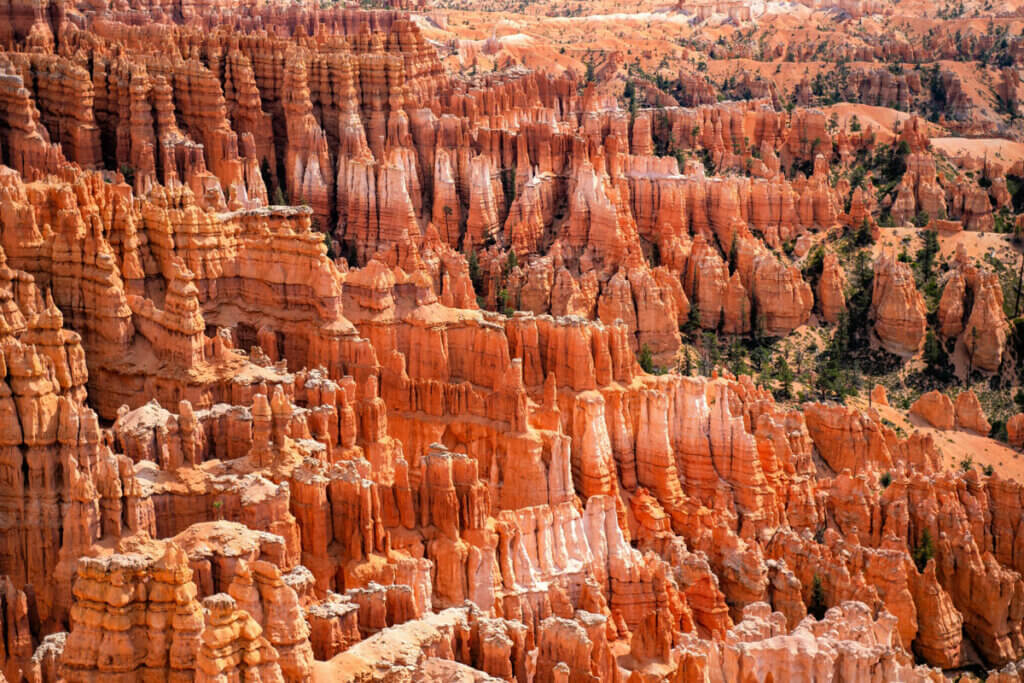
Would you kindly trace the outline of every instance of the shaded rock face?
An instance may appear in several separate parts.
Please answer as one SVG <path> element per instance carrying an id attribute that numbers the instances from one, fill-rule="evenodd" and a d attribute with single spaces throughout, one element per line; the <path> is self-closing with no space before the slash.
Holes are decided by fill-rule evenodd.
<path id="1" fill-rule="evenodd" d="M 1010 418 L 1007 422 L 1008 441 L 1011 446 L 1019 448 L 1024 446 L 1024 413 L 1018 413 Z"/>
<path id="2" fill-rule="evenodd" d="M 897 260 L 892 253 L 881 255 L 875 264 L 871 310 L 874 320 L 874 332 L 883 346 L 892 353 L 904 355 L 913 355 L 920 349 L 924 341 L 926 326 L 926 309 L 923 297 L 917 289 L 910 266 Z"/>
<path id="3" fill-rule="evenodd" d="M 954 412 L 954 406 L 952 400 L 947 396 L 937 391 L 931 391 L 921 396 L 910 408 L 911 413 L 924 419 L 928 424 L 939 429 L 948 430 L 953 428 L 960 411 Z M 961 402 L 958 398 L 958 406 L 967 402 Z"/>
<path id="4" fill-rule="evenodd" d="M 204 599 L 203 604 L 205 612 L 205 627 L 202 632 L 202 643 L 196 663 L 196 681 L 215 681 L 236 678 L 257 678 L 262 681 L 281 682 L 285 680 L 278 662 L 276 652 L 261 634 L 261 629 L 252 616 L 237 608 L 237 603 L 229 596 L 222 592 Z"/>
<path id="5" fill-rule="evenodd" d="M 669 366 L 687 331 L 784 336 L 820 317 L 837 322 L 846 308 L 846 278 L 835 254 L 825 254 L 815 289 L 800 269 L 817 235 L 868 219 L 870 197 L 856 191 L 846 214 L 827 165 L 851 149 L 819 110 L 776 111 L 767 100 L 720 103 L 702 79 L 689 96 L 696 107 L 627 114 L 569 75 L 505 71 L 470 80 L 451 76 L 412 18 L 400 12 L 308 7 L 241 7 L 187 3 L 104 9 L 11 5 L 0 28 L 0 381 L 0 670 L 8 680 L 308 681 L 319 666 L 338 680 L 699 681 L 727 670 L 744 679 L 936 680 L 908 654 L 932 666 L 960 667 L 970 651 L 997 667 L 1024 657 L 1020 484 L 996 476 L 945 472 L 936 439 L 893 431 L 875 411 L 829 404 L 783 405 L 748 376 L 648 374 L 636 357 Z M 994 372 L 1005 361 L 1008 335 L 997 280 L 964 267 L 946 283 L 938 315 L 944 337 L 960 336 L 975 367 Z M 875 335 L 889 349 L 912 356 L 924 343 L 925 306 L 907 266 L 884 254 L 875 265 L 871 312 Z M 939 206 L 920 122 L 904 131 L 914 155 L 893 211 Z M 937 427 L 989 431 L 976 395 L 924 396 L 911 411 Z M 667 137 L 724 169 L 751 173 L 709 177 L 698 161 L 651 154 Z M 977 226 L 992 212 L 965 190 L 949 206 Z M 1018 444 L 1024 427 L 1013 417 L 1006 432 Z M 750 9 L 720 7 L 746 22 Z M 919 562 L 928 537 L 934 557 Z"/>
<path id="6" fill-rule="evenodd" d="M 957 425 L 961 428 L 971 430 L 986 436 L 991 430 L 991 425 L 985 415 L 979 400 L 971 389 L 958 394 L 955 405 Z"/>
<path id="7" fill-rule="evenodd" d="M 829 253 L 823 257 L 823 267 L 816 294 L 820 313 L 827 322 L 838 322 L 841 314 L 846 310 L 846 297 L 845 292 L 847 285 L 847 278 L 835 254 Z"/>
<path id="8" fill-rule="evenodd" d="M 937 313 L 941 333 L 945 338 L 962 340 L 971 368 L 990 373 L 998 372 L 1003 362 L 1008 336 L 1009 325 L 1003 309 L 1003 291 L 995 274 L 967 263 L 965 255 L 958 255 L 944 285 Z"/>
<path id="9" fill-rule="evenodd" d="M 186 241 L 166 239 L 167 228 L 205 235 L 210 228 L 192 206 L 208 212 L 248 211 L 284 203 L 309 206 L 309 226 L 326 234 L 330 252 L 364 266 L 380 251 L 437 234 L 443 243 L 488 264 L 476 286 L 488 308 L 507 307 L 628 322 L 635 349 L 647 345 L 666 360 L 679 346 L 678 325 L 686 322 L 695 289 L 704 292 L 703 326 L 718 327 L 723 297 L 730 302 L 729 327 L 742 332 L 761 324 L 769 334 L 784 334 L 805 323 L 813 296 L 797 271 L 763 253 L 814 229 L 833 227 L 839 219 L 840 197 L 827 181 L 825 118 L 800 111 L 789 122 L 752 102 L 671 110 L 667 123 L 676 139 L 709 150 L 718 163 L 730 162 L 747 129 L 757 131 L 749 144 L 775 159 L 758 178 L 711 179 L 683 172 L 670 158 L 651 157 L 652 117 L 642 114 L 630 129 L 626 113 L 602 110 L 578 95 L 571 79 L 538 74 L 487 78 L 478 89 L 445 74 L 440 61 L 410 20 L 397 12 L 370 20 L 349 11 L 314 13 L 306 19 L 331 37 L 321 45 L 251 30 L 240 40 L 226 27 L 194 21 L 168 25 L 160 9 L 150 8 L 152 24 L 141 26 L 114 20 L 84 29 L 67 22 L 58 54 L 11 53 L 9 119 L 18 124 L 4 144 L 24 181 L 59 170 L 67 160 L 86 168 L 118 169 L 133 190 L 163 208 L 138 210 L 122 187 L 97 189 L 71 202 L 81 215 L 50 223 L 60 240 L 77 238 L 96 212 L 119 227 L 101 239 L 136 272 L 122 274 L 128 294 L 153 299 L 153 308 L 130 297 L 124 304 L 150 321 L 139 333 L 161 326 L 162 301 L 149 295 L 156 272 L 170 280 L 172 255 Z M 748 247 L 766 258 L 749 260 L 726 298 L 718 275 L 690 257 L 691 236 L 702 235 L 726 258 L 742 222 L 759 238 Z M 234 277 L 216 265 L 204 268 L 189 254 L 178 254 L 195 282 L 204 317 L 231 288 L 204 286 L 211 278 Z M 511 249 L 534 269 L 500 274 L 485 253 L 496 242 L 503 262 Z M 790 182 L 778 174 L 780 157 L 785 167 L 819 157 L 813 177 Z M 216 261 L 249 231 L 227 230 L 224 241 L 200 240 Z M 42 232 L 50 215 L 19 216 L 25 232 Z M 563 265 L 580 291 L 554 286 Z M 193 330 L 181 352 L 198 358 L 200 341 Z M 513 128 L 508 120 L 510 101 L 522 116 Z M 619 271 L 630 283 L 628 298 L 614 277 Z M 191 328 L 220 323 L 192 315 Z M 813 150 L 799 141 L 808 136 L 824 141 Z M 252 23 L 274 27 L 280 18 L 267 16 Z M 70 201 L 29 195 L 28 203 Z M 433 264 L 439 290 L 446 273 Z M 596 304 L 603 298 L 616 301 L 602 312 Z M 37 250 L 17 259 L 45 259 Z M 436 98 L 446 103 L 436 111 L 427 106 Z M 271 253 L 292 253 L 278 244 Z M 262 220 L 250 220 L 258 234 Z"/>
<path id="10" fill-rule="evenodd" d="M 984 273 L 979 276 L 980 281 L 975 292 L 973 305 L 963 332 L 963 339 L 973 365 L 986 372 L 996 372 L 1002 363 L 1008 332 L 1008 326 L 1003 309 L 1003 294 L 997 278 L 991 273 Z"/>
<path id="11" fill-rule="evenodd" d="M 75 625 L 65 641 L 60 660 L 62 670 L 69 680 L 132 671 L 141 676 L 156 675 L 169 680 L 189 680 L 198 667 L 197 654 L 202 638 L 203 614 L 187 557 L 178 546 L 170 544 L 163 556 L 154 560 L 135 554 L 116 555 L 103 559 L 84 559 L 79 563 L 71 618 Z M 135 642 L 148 642 L 147 650 L 138 652 Z M 147 624 L 159 624 L 159 629 L 150 628 Z"/>

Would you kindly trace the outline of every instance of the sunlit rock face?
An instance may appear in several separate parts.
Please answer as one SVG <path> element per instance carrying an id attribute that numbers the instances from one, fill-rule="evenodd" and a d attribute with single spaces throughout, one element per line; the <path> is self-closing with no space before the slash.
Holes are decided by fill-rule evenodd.
<path id="1" fill-rule="evenodd" d="M 991 470 L 949 467 L 951 434 L 982 440 L 998 426 L 1017 448 L 1024 437 L 1022 415 L 990 422 L 985 394 L 928 392 L 899 412 L 885 401 L 810 402 L 819 386 L 772 392 L 769 368 L 728 371 L 709 344 L 829 338 L 860 313 L 865 341 L 920 364 L 931 332 L 977 372 L 996 374 L 1017 358 L 999 276 L 959 253 L 934 288 L 919 287 L 913 265 L 880 241 L 859 269 L 843 245 L 881 233 L 880 211 L 901 224 L 925 213 L 969 231 L 990 228 L 1000 207 L 1013 207 L 1011 169 L 1000 168 L 986 190 L 965 174 L 942 175 L 923 119 L 906 117 L 896 138 L 909 149 L 883 209 L 873 186 L 854 186 L 844 174 L 877 144 L 809 106 L 785 110 L 776 84 L 744 77 L 758 99 L 719 102 L 717 86 L 696 71 L 679 73 L 683 103 L 652 85 L 634 112 L 611 91 L 616 59 L 594 79 L 570 69 L 456 68 L 465 51 L 511 59 L 505 39 L 439 42 L 442 18 L 407 11 L 219 3 L 12 3 L 0 8 L 0 524 L 0 671 L 10 681 L 452 680 L 493 681 L 942 680 L 939 669 L 978 665 L 1009 671 L 1024 655 L 1020 483 Z M 861 101 L 910 107 L 923 86 L 913 77 L 860 68 L 847 88 Z M 756 18 L 744 2 L 701 3 L 696 19 L 746 25 Z M 941 71 L 950 116 L 970 116 L 968 94 Z M 1003 70 L 999 86 L 1004 102 L 1017 102 L 1015 75 Z M 877 2 L 843 2 L 849 16 L 876 16 Z"/>

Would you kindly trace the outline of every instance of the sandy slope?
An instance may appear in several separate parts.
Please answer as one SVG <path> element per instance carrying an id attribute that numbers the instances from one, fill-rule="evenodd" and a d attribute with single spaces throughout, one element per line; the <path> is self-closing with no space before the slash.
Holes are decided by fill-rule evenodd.
<path id="1" fill-rule="evenodd" d="M 1024 143 L 996 138 L 980 138 L 974 139 L 955 137 L 936 137 L 931 140 L 933 148 L 938 151 L 946 153 L 952 160 L 967 159 L 983 160 L 987 157 L 991 159 L 996 159 L 1008 165 L 1024 160 Z"/>
<path id="2" fill-rule="evenodd" d="M 1003 443 L 966 430 L 956 430 L 944 431 L 933 428 L 919 417 L 910 415 L 896 408 L 889 406 L 881 406 L 873 405 L 883 418 L 890 421 L 909 433 L 918 430 L 932 435 L 944 456 L 943 465 L 952 470 L 961 468 L 961 461 L 969 459 L 979 468 L 990 464 L 999 476 L 1024 481 L 1024 455 Z"/>

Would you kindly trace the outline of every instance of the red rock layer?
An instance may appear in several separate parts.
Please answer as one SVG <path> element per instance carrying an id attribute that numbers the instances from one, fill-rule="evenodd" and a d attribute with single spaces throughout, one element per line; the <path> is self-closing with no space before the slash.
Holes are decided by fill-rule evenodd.
<path id="1" fill-rule="evenodd" d="M 33 50 L 0 59 L 1 144 L 13 167 L 0 169 L 0 503 L 9 522 L 0 535 L 5 677 L 309 681 L 316 656 L 335 678 L 496 676 L 521 681 L 691 679 L 727 672 L 746 678 L 835 677 L 934 680 L 940 673 L 912 667 L 910 651 L 932 666 L 959 667 L 973 650 L 991 667 L 1024 657 L 1020 484 L 991 475 L 942 471 L 940 444 L 922 433 L 898 435 L 875 413 L 826 403 L 785 408 L 749 377 L 647 375 L 636 360 L 644 346 L 662 360 L 679 347 L 681 325 L 782 336 L 808 322 L 816 296 L 782 246 L 867 215 L 865 199 L 841 218 L 826 162 L 850 147 L 817 110 L 773 111 L 765 101 L 666 111 L 678 148 L 705 150 L 719 169 L 735 169 L 754 145 L 762 158 L 755 177 L 707 177 L 698 162 L 651 156 L 657 126 L 645 112 L 634 120 L 570 78 L 501 73 L 469 81 L 448 78 L 412 21 L 397 13 L 244 6 L 228 27 L 215 6 L 144 4 L 58 25 L 60 41 L 49 41 L 37 16 Z M 963 268 L 964 285 L 949 284 L 942 331 L 961 335 L 978 368 L 999 368 L 1007 339 L 995 282 Z M 883 345 L 911 355 L 924 343 L 925 309 L 909 268 L 884 254 L 875 265 L 871 318 Z M 927 397 L 914 413 L 979 430 L 977 400 Z M 843 273 L 827 258 L 818 287 L 818 309 L 826 319 L 843 310 Z M 931 170 L 915 160 L 896 211 L 929 202 Z M 967 195 L 951 207 L 981 223 L 986 213 Z M 915 121 L 905 133 L 920 155 L 927 140 Z M 20 42 L 25 17 L 20 9 L 9 38 Z M 974 292 L 969 314 L 962 286 Z"/>

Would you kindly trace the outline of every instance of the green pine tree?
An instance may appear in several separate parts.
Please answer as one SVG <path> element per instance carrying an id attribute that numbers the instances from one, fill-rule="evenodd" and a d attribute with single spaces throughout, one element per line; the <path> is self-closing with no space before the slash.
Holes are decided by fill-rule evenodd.
<path id="1" fill-rule="evenodd" d="M 814 573 L 810 602 L 808 606 L 808 613 L 820 621 L 824 616 L 828 609 L 825 595 L 820 575 Z"/>

